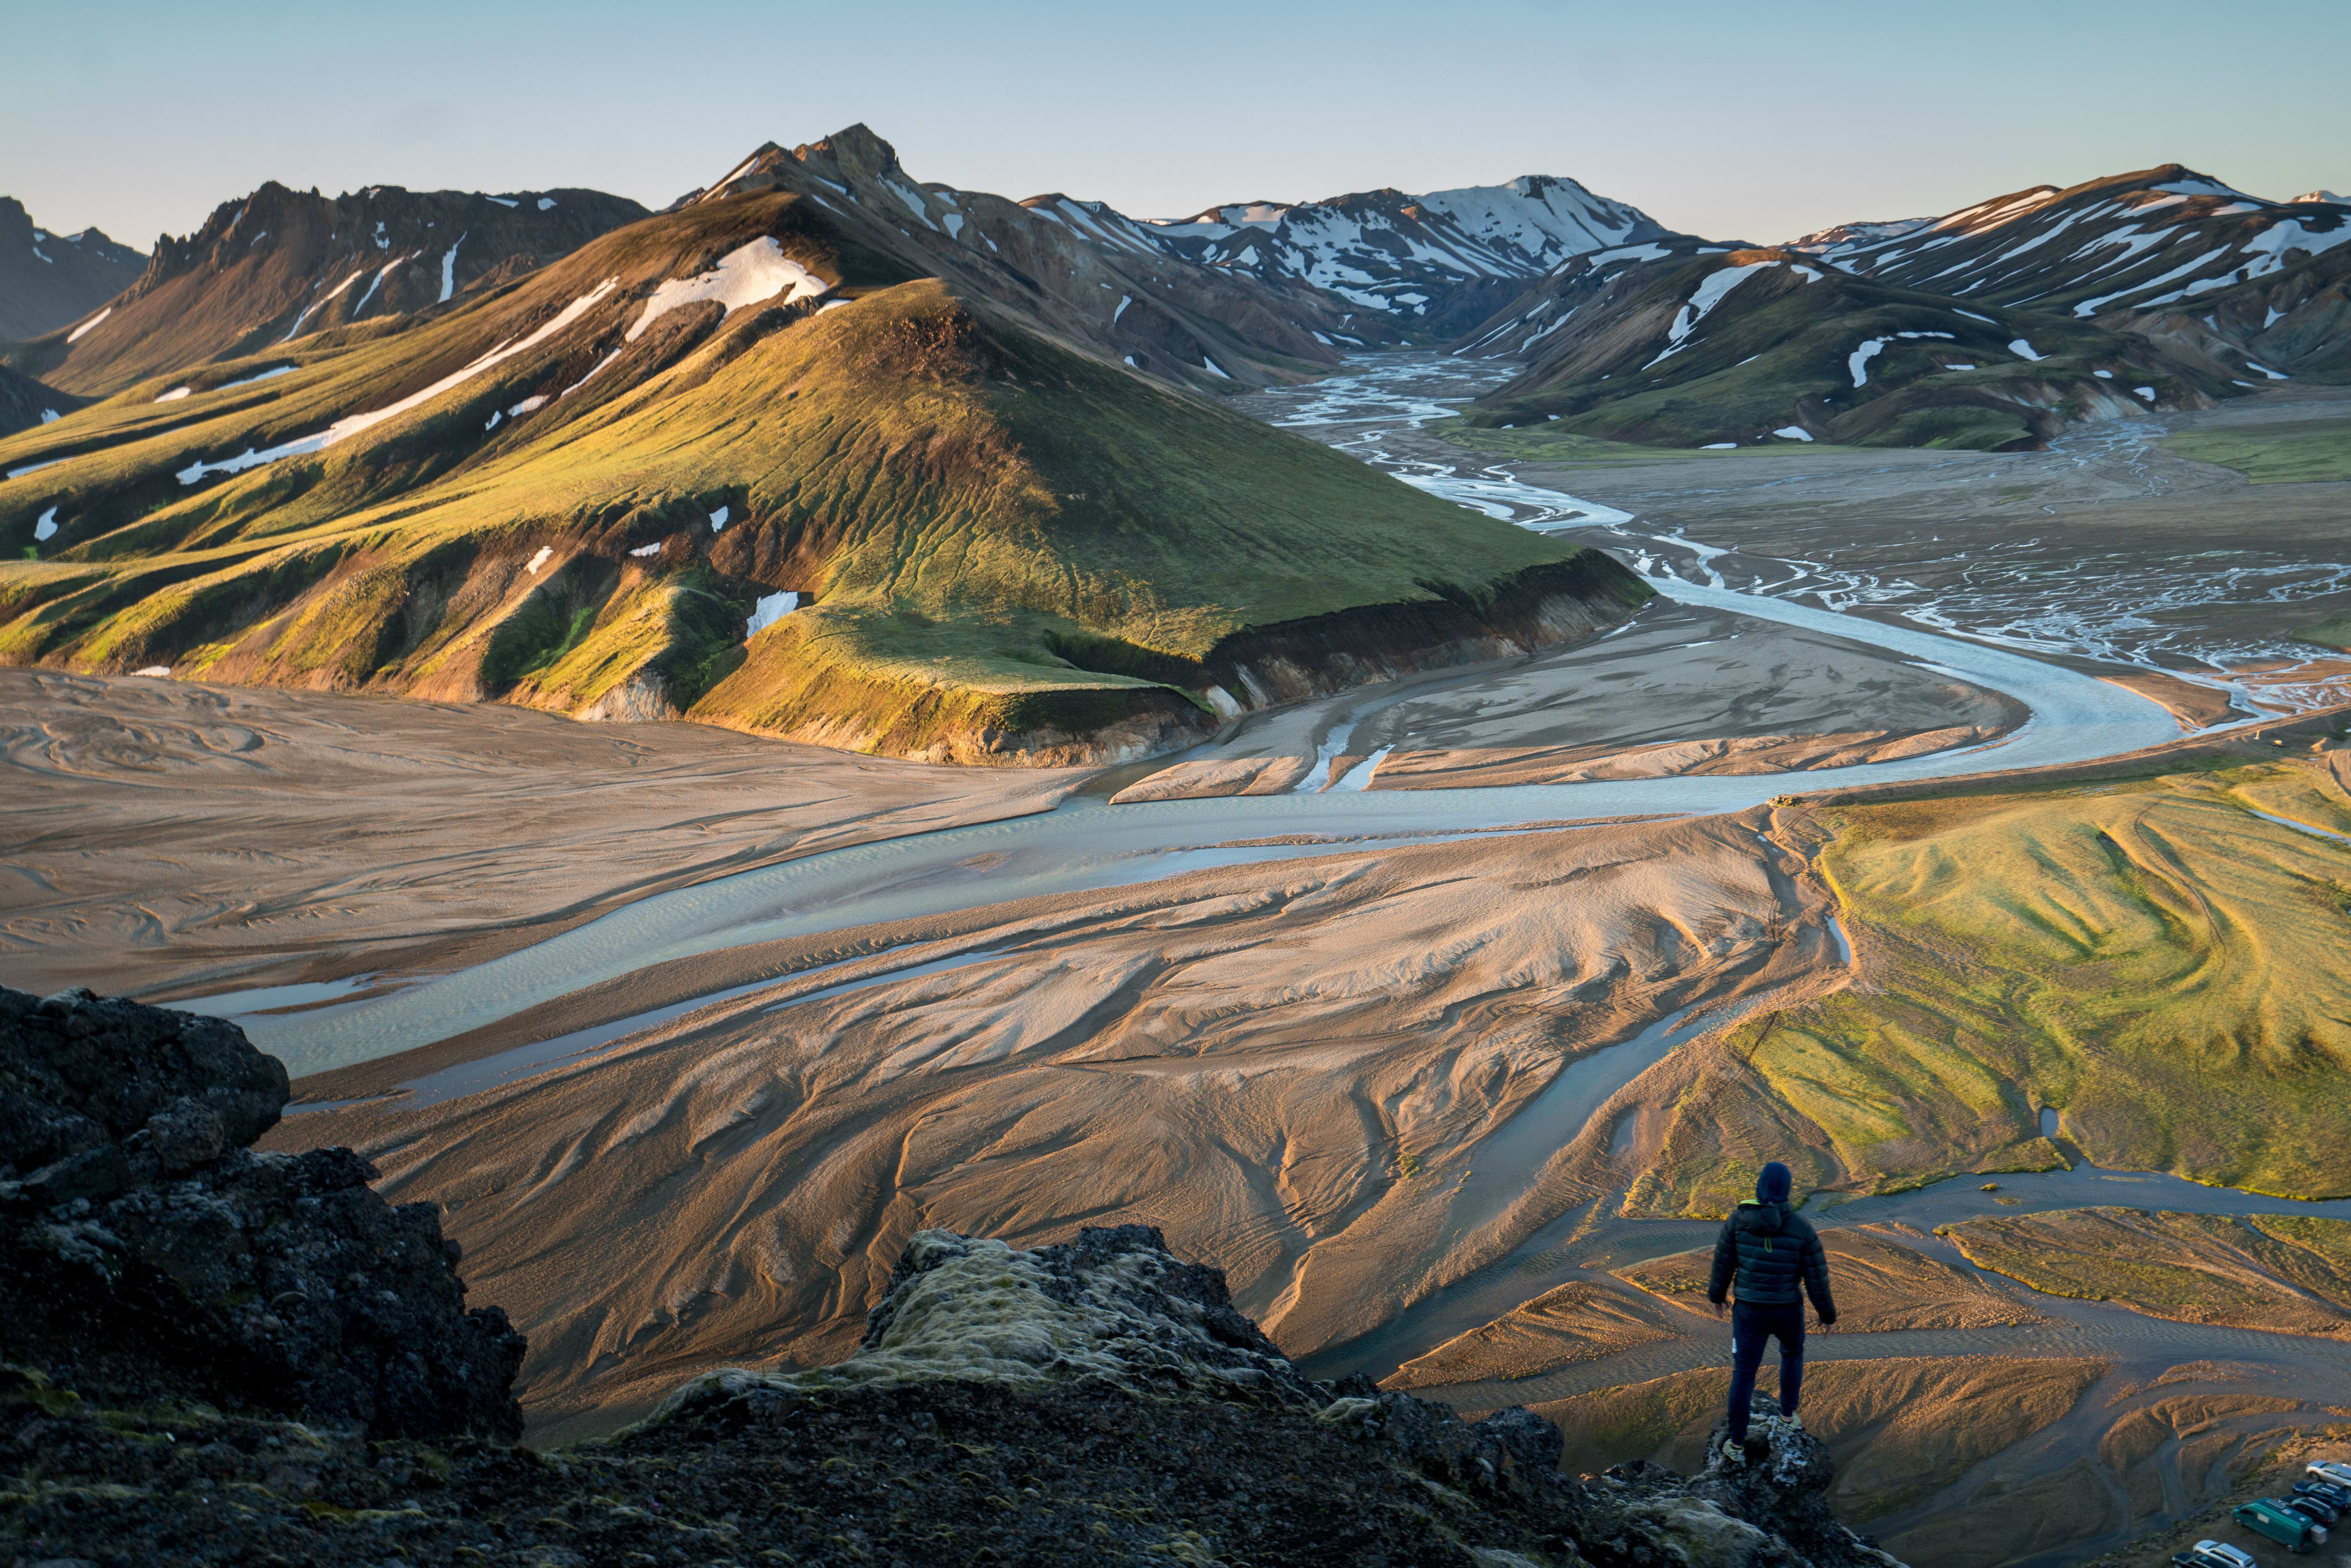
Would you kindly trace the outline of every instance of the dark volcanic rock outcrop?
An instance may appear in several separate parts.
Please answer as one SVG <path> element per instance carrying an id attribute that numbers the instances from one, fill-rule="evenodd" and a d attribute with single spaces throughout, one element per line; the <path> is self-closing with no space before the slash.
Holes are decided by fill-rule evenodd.
<path id="1" fill-rule="evenodd" d="M 1792 1433 L 1754 1466 L 1687 1479 L 1644 1464 L 1581 1480 L 1560 1474 L 1560 1431 L 1518 1407 L 1466 1424 L 1449 1409 L 1355 1379 L 1338 1386 L 1306 1379 L 1230 1301 L 1221 1271 L 1172 1257 L 1157 1229 L 1125 1225 L 1031 1251 L 936 1230 L 914 1237 L 857 1354 L 837 1365 L 795 1372 L 716 1371 L 692 1380 L 653 1417 L 614 1438 L 546 1456 L 472 1437 L 438 1444 L 217 1410 L 158 1393 L 135 1408 L 104 1405 L 30 1367 L 0 1367 L 0 1462 L 16 1473 L 0 1490 L 0 1552 L 107 1564 L 302 1562 L 577 1565 L 628 1563 L 1290 1564 L 1489 1568 L 1887 1568 L 1891 1562 L 1836 1522 L 1823 1501 L 1834 1475 L 1824 1449 Z M 101 1005 L 68 1000 L 43 1018 L 101 1017 Z"/>
<path id="2" fill-rule="evenodd" d="M 380 1437 L 473 1432 L 512 1438 L 523 1424 L 510 1387 L 525 1347 L 496 1308 L 469 1311 L 433 1205 L 389 1206 L 368 1187 L 375 1170 L 349 1149 L 317 1149 L 298 1156 L 252 1153 L 247 1145 L 277 1122 L 288 1093 L 285 1070 L 225 1021 L 73 991 L 45 999 L 0 988 L 0 1358 L 43 1368 L 89 1394 L 137 1401 L 173 1396 L 357 1425 Z"/>

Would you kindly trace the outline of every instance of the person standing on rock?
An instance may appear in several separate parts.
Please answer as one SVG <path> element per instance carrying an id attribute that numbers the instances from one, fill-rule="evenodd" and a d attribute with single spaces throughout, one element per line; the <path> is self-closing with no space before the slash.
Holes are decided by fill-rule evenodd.
<path id="1" fill-rule="evenodd" d="M 1781 1346 L 1780 1423 L 1801 1430 L 1797 1412 L 1802 1382 L 1805 1325 L 1802 1299 L 1808 1293 L 1823 1327 L 1835 1323 L 1837 1314 L 1829 1285 L 1824 1251 L 1813 1228 L 1790 1203 L 1793 1176 L 1786 1165 L 1773 1160 L 1761 1169 L 1753 1200 L 1742 1201 L 1722 1226 L 1715 1248 L 1707 1297 L 1719 1319 L 1735 1280 L 1735 1305 L 1731 1308 L 1733 1371 L 1729 1396 L 1729 1432 L 1721 1454 L 1726 1462 L 1740 1462 L 1761 1452 L 1761 1441 L 1750 1452 L 1750 1406 L 1766 1344 L 1776 1337 Z"/>

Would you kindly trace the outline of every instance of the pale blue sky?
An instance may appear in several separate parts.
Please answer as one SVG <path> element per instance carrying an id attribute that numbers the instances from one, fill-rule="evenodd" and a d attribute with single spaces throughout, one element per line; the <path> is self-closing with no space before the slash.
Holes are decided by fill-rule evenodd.
<path id="1" fill-rule="evenodd" d="M 333 192 L 377 183 L 492 190 L 570 185 L 606 188 L 654 206 L 723 172 L 759 141 L 803 141 L 860 119 L 893 141 L 915 176 L 1020 197 L 1057 188 L 1144 216 L 1175 216 L 1225 199 L 1309 199 L 1384 184 L 1416 191 L 1557 172 L 1697 233 L 1768 243 L 1837 221 L 1947 211 L 2007 190 L 2179 161 L 2264 196 L 2351 186 L 2351 6 L 2341 0 L 2096 0 L 1596 5 L 1575 0 L 1104 5 L 455 3 L 321 6 L 246 0 L 183 4 L 0 0 L 0 186 L 53 228 L 95 225 L 143 248 L 266 179 Z"/>

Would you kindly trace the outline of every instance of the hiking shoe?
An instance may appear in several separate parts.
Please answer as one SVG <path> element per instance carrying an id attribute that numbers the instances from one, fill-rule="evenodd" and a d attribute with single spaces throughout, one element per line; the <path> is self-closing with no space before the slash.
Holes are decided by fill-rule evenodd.
<path id="1" fill-rule="evenodd" d="M 1721 1446 L 1720 1452 L 1722 1462 L 1728 1466 L 1744 1466 L 1747 1460 L 1747 1454 L 1744 1447 L 1739 1442 L 1726 1437 Z"/>
<path id="2" fill-rule="evenodd" d="M 1792 1414 L 1779 1416 L 1772 1418 L 1775 1430 L 1794 1433 L 1803 1433 L 1805 1429 L 1799 1416 Z"/>

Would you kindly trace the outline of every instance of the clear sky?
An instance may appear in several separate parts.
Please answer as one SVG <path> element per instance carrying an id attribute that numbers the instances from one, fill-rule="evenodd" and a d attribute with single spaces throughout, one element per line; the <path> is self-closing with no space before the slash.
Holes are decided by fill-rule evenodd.
<path id="1" fill-rule="evenodd" d="M 1551 172 L 1708 236 L 1771 242 L 1838 221 L 1945 212 L 2016 188 L 2179 161 L 2264 196 L 2351 188 L 2351 4 L 2344 0 L 2028 0 L 1590 4 L 1583 0 L 1113 3 L 617 4 L 421 0 L 388 6 L 245 0 L 0 0 L 0 187 L 53 229 L 97 225 L 141 249 L 268 179 L 332 193 L 374 183 L 493 190 L 587 185 L 658 205 L 719 175 L 760 141 L 797 143 L 860 120 L 893 142 L 914 176 L 1019 197 L 1058 188 L 1143 216 L 1172 216 L 1237 198 L 1311 199 L 1386 184 L 1416 192 Z"/>

